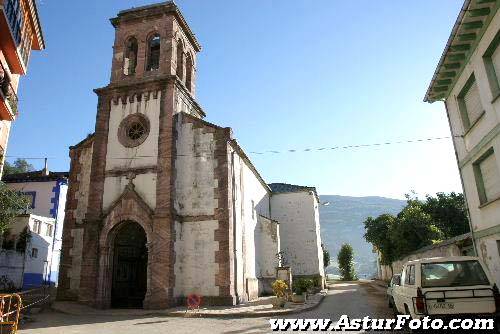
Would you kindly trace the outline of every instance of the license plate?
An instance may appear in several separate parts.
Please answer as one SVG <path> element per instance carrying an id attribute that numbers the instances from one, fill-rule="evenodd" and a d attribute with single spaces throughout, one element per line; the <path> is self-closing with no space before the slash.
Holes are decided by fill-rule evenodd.
<path id="1" fill-rule="evenodd" d="M 439 302 L 437 303 L 429 303 L 428 308 L 428 309 L 437 310 L 454 310 L 455 306 L 454 303 L 444 302 Z"/>

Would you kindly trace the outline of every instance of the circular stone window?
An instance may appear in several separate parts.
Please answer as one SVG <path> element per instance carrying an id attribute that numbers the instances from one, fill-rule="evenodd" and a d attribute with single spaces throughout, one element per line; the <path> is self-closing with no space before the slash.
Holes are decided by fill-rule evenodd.
<path id="1" fill-rule="evenodd" d="M 138 146 L 144 142 L 149 134 L 150 127 L 150 123 L 147 117 L 141 114 L 132 114 L 123 119 L 120 124 L 118 132 L 118 138 L 121 144 L 127 147 L 134 147 Z"/>

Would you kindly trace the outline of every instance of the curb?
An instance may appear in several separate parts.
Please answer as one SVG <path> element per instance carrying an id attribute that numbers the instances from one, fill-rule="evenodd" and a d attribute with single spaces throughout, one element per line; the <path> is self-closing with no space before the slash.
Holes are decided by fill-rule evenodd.
<path id="1" fill-rule="evenodd" d="M 74 316 L 83 316 L 87 315 L 98 316 L 123 317 L 129 317 L 133 316 L 140 317 L 150 316 L 184 318 L 253 318 L 277 316 L 301 313 L 302 312 L 310 311 L 320 306 L 326 295 L 322 294 L 318 302 L 307 307 L 285 311 L 265 312 L 257 313 L 253 312 L 231 313 L 216 313 L 212 314 L 208 313 L 194 313 L 176 312 L 154 311 L 131 315 L 129 314 L 112 314 L 92 313 L 84 314 L 67 311 L 58 308 L 50 307 L 52 311 Z"/>

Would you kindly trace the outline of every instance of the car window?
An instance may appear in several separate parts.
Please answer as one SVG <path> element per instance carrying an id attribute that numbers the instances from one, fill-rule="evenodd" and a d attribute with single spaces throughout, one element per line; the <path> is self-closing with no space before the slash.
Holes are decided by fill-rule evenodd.
<path id="1" fill-rule="evenodd" d="M 483 285 L 489 285 L 489 281 L 481 265 L 478 261 L 474 260 L 472 261 L 454 261 L 438 263 L 430 263 L 422 264 L 421 268 L 422 272 L 422 287 L 441 287 L 460 286 Z"/>
<path id="2" fill-rule="evenodd" d="M 411 269 L 413 266 L 414 265 L 410 265 L 405 268 L 405 275 L 404 284 L 407 285 L 411 285 L 415 283 L 412 283 L 411 282 Z M 414 280 L 412 281 L 414 282 Z"/>
<path id="3" fill-rule="evenodd" d="M 408 284 L 411 285 L 415 285 L 415 265 L 411 265 L 409 271 L 409 275 Z"/>

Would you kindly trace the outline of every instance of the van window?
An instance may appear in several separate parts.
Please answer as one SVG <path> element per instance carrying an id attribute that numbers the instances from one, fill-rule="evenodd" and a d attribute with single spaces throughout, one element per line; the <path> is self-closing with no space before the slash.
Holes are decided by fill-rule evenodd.
<path id="1" fill-rule="evenodd" d="M 437 263 L 427 263 L 421 265 L 422 275 L 422 287 L 440 287 L 461 286 L 484 285 L 490 285 L 489 281 L 480 263 L 475 260 L 470 261 L 457 261 Z"/>
<path id="2" fill-rule="evenodd" d="M 404 280 L 405 285 L 414 285 L 415 283 L 415 267 L 414 265 L 410 265 L 406 267 L 406 269 L 405 282 Z"/>

